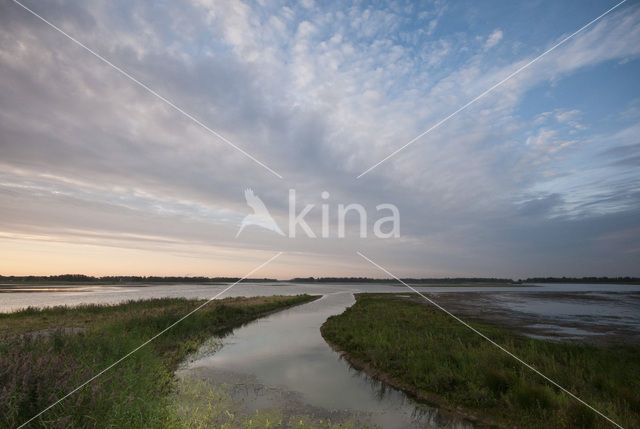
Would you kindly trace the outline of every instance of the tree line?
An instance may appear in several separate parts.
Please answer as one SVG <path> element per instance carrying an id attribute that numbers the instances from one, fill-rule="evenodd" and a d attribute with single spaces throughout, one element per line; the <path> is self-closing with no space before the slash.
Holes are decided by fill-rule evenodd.
<path id="1" fill-rule="evenodd" d="M 40 282 L 63 283 L 187 283 L 208 283 L 221 282 L 226 283 L 240 281 L 239 277 L 174 276 L 89 276 L 81 274 L 65 274 L 61 275 L 37 276 L 32 275 L 26 276 L 8 276 L 0 275 L 0 282 L 7 283 L 35 283 Z M 534 277 L 516 280 L 507 278 L 481 277 L 414 278 L 404 278 L 400 280 L 410 284 L 422 284 L 437 283 L 444 284 L 471 283 L 491 283 L 514 284 L 539 283 L 595 283 L 640 284 L 640 278 L 627 276 L 615 277 Z M 281 281 L 270 278 L 257 278 L 245 279 L 245 281 L 256 282 L 284 282 L 307 283 L 387 283 L 397 281 L 389 278 L 351 277 L 297 277 L 292 279 Z"/>
<path id="2" fill-rule="evenodd" d="M 215 277 L 193 276 L 102 276 L 98 277 L 79 274 L 64 274 L 62 275 L 38 276 L 6 276 L 0 275 L 0 282 L 11 283 L 52 282 L 77 283 L 179 283 L 200 283 L 223 282 L 232 282 L 239 281 L 240 277 Z M 245 281 L 258 282 L 273 282 L 277 281 L 276 279 L 262 278 L 252 278 Z"/>

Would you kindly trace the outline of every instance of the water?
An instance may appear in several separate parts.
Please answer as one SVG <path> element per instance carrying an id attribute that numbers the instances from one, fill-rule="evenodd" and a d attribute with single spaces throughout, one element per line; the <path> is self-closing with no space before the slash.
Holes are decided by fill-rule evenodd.
<path id="1" fill-rule="evenodd" d="M 563 337 L 577 339 L 624 337 L 640 337 L 640 285 L 590 284 L 533 284 L 521 286 L 414 286 L 421 292 L 431 294 L 433 299 L 455 314 L 473 317 L 476 313 L 491 314 L 498 323 L 515 328 L 526 335 L 545 338 Z M 162 297 L 209 298 L 226 288 L 227 284 L 172 284 L 121 286 L 69 285 L 62 291 L 45 290 L 53 286 L 29 287 L 45 291 L 20 292 L 0 285 L 0 312 L 13 311 L 30 306 L 37 307 L 86 304 L 113 304 L 133 299 L 144 299 Z M 288 283 L 239 283 L 222 296 L 250 296 L 312 294 L 321 295 L 343 292 L 353 293 L 364 292 L 393 292 L 414 295 L 402 284 L 319 284 Z M 591 332 L 599 332 L 597 337 Z"/>
<path id="2" fill-rule="evenodd" d="M 354 302 L 353 294 L 346 292 L 333 292 L 314 302 L 277 313 L 235 330 L 233 334 L 223 339 L 222 347 L 213 353 L 206 353 L 189 361 L 178 373 L 179 377 L 205 381 L 214 385 L 223 383 L 231 386 L 233 402 L 244 404 L 244 412 L 251 416 L 257 411 L 273 408 L 285 409 L 289 413 L 307 414 L 334 421 L 357 421 L 357 427 L 410 428 L 452 427 L 461 428 L 473 426 L 460 420 L 443 418 L 435 409 L 418 405 L 398 390 L 384 386 L 364 374 L 354 370 L 329 347 L 320 335 L 320 327 L 329 316 L 341 313 Z"/>
<path id="3" fill-rule="evenodd" d="M 640 285 L 590 284 L 562 284 L 557 283 L 517 286 L 414 286 L 417 290 L 430 294 L 446 308 L 464 315 L 472 315 L 478 311 L 502 313 L 501 321 L 511 325 L 517 320 L 522 327 L 530 327 L 532 331 L 538 331 L 543 327 L 537 325 L 556 325 L 555 334 L 562 335 L 578 329 L 586 328 L 606 333 L 640 336 Z M 29 289 L 46 290 L 39 292 L 20 292 L 0 285 L 0 312 L 13 311 L 30 306 L 37 307 L 86 304 L 115 304 L 126 300 L 164 297 L 209 298 L 226 288 L 226 284 L 173 284 L 169 285 L 100 286 L 89 285 L 85 286 L 70 285 L 63 291 L 51 291 L 51 286 L 33 287 Z M 222 296 L 295 295 L 305 293 L 316 295 L 324 295 L 339 292 L 391 292 L 412 294 L 405 286 L 398 284 L 315 284 L 293 283 L 239 283 Z M 522 332 L 538 336 L 541 332 L 529 332 Z"/>
<path id="4" fill-rule="evenodd" d="M 43 289 L 47 291 L 35 292 L 19 292 L 0 285 L 0 312 L 13 311 L 30 306 L 39 307 L 62 305 L 94 304 L 113 304 L 132 299 L 145 299 L 163 297 L 210 298 L 225 288 L 227 284 L 172 284 L 164 285 L 106 286 L 84 285 L 68 285 L 64 291 L 50 291 L 54 286 L 28 287 L 32 289 Z M 325 294 L 346 291 L 353 293 L 364 292 L 382 292 L 411 293 L 406 287 L 400 284 L 311 284 L 289 283 L 239 283 L 222 296 L 253 296 L 311 294 Z M 490 293 L 496 296 L 513 297 L 527 292 L 540 293 L 602 293 L 619 293 L 640 292 L 640 285 L 576 284 L 542 284 L 512 287 L 490 286 L 414 286 L 418 291 L 440 293 L 449 292 L 477 292 Z"/>
<path id="5" fill-rule="evenodd" d="M 435 410 L 416 405 L 403 393 L 376 382 L 361 372 L 353 370 L 321 338 L 319 328 L 330 315 L 338 314 L 353 303 L 353 292 L 396 292 L 411 298 L 417 297 L 402 285 L 382 284 L 345 284 L 241 283 L 229 290 L 224 296 L 296 295 L 304 293 L 324 296 L 320 300 L 275 314 L 238 329 L 223 341 L 222 347 L 213 354 L 205 348 L 178 372 L 184 381 L 197 380 L 211 386 L 224 385 L 230 401 L 250 414 L 255 411 L 276 408 L 288 415 L 311 415 L 335 421 L 357 421 L 360 428 L 369 423 L 387 428 L 428 427 L 447 425 L 451 427 L 465 427 L 465 422 L 445 418 Z M 593 341 L 612 338 L 624 341 L 640 339 L 640 286 L 629 285 L 579 284 L 541 284 L 512 287 L 490 286 L 415 286 L 419 291 L 430 294 L 431 298 L 464 319 L 482 316 L 536 338 L 557 338 Z M 86 304 L 112 304 L 132 299 L 166 297 L 211 298 L 228 285 L 175 284 L 171 285 L 99 286 L 70 286 L 63 291 L 14 291 L 0 292 L 0 311 L 7 312 L 30 306 L 37 307 Z"/>

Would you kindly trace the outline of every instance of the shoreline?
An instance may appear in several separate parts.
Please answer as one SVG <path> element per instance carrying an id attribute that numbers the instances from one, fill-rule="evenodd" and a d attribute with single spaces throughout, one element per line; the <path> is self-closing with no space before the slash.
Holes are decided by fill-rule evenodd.
<path id="1" fill-rule="evenodd" d="M 317 295 L 238 297 L 214 301 L 193 315 L 189 312 L 207 300 L 174 299 L 170 298 L 132 301 L 114 305 L 87 305 L 75 307 L 59 306 L 0 314 L 0 368 L 0 381 L 8 388 L 0 392 L 0 427 L 14 427 L 27 421 L 49 405 L 52 397 L 62 397 L 69 392 L 75 392 L 73 398 L 60 404 L 32 423 L 34 427 L 46 423 L 67 427 L 83 427 L 101 420 L 101 427 L 181 427 L 179 418 L 171 407 L 170 394 L 175 387 L 175 373 L 181 361 L 210 337 L 224 335 L 232 330 L 274 313 L 317 300 Z M 76 392 L 75 388 L 113 365 L 118 364 L 109 375 Z M 179 325 L 174 322 L 183 320 L 186 313 L 192 316 Z M 167 326 L 173 328 L 163 336 Z"/>
<path id="2" fill-rule="evenodd" d="M 401 296 L 362 293 L 356 295 L 356 303 L 341 314 L 329 318 L 321 327 L 321 333 L 326 343 L 357 371 L 362 371 L 373 379 L 397 388 L 418 401 L 481 427 L 537 427 L 543 420 L 548 427 L 599 427 L 600 417 L 547 383 L 541 378 L 459 324 L 439 310 Z M 477 319 L 471 323 L 489 337 L 564 386 L 597 408 L 610 409 L 609 416 L 632 427 L 639 417 L 633 411 L 637 403 L 634 387 L 639 382 L 636 376 L 638 343 L 600 345 L 571 341 L 557 342 L 526 337 L 508 328 Z"/>
<path id="3" fill-rule="evenodd" d="M 495 427 L 497 424 L 490 416 L 460 407 L 453 407 L 437 395 L 422 391 L 380 369 L 374 367 L 369 363 L 361 359 L 355 358 L 328 339 L 321 330 L 321 335 L 329 347 L 333 350 L 355 370 L 364 372 L 368 376 L 375 380 L 385 384 L 403 392 L 419 403 L 436 409 L 438 413 L 447 418 L 461 420 L 472 423 L 478 428 L 484 428 Z"/>

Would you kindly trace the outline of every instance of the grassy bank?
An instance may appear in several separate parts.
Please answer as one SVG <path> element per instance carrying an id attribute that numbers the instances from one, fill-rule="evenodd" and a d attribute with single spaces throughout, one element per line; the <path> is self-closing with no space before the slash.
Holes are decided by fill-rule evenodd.
<path id="1" fill-rule="evenodd" d="M 344 352 L 353 364 L 423 400 L 481 421 L 502 427 L 595 428 L 614 426 L 574 399 L 552 387 L 540 377 L 444 313 L 429 306 L 388 295 L 360 294 L 353 306 L 340 315 L 329 318 L 320 330 L 326 340 Z M 504 329 L 474 322 L 473 326 L 620 424 L 625 427 L 640 427 L 640 346 L 636 344 L 604 348 L 574 343 L 558 343 L 532 339 L 514 334 Z"/>
<path id="2" fill-rule="evenodd" d="M 181 299 L 155 299 L 143 301 L 134 301 L 112 306 L 87 305 L 72 308 L 58 307 L 40 310 L 31 309 L 0 315 L 0 427 L 17 427 L 55 401 L 192 310 L 204 301 Z M 182 423 L 171 406 L 168 398 L 174 386 L 173 374 L 178 363 L 206 339 L 276 310 L 314 300 L 313 296 L 301 295 L 286 297 L 231 298 L 213 301 L 106 373 L 35 420 L 29 427 L 180 427 Z"/>

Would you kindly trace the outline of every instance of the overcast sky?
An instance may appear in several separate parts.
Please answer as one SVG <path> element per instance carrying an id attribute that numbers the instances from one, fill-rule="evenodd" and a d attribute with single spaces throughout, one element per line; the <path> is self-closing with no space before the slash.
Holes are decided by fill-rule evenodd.
<path id="1" fill-rule="evenodd" d="M 25 5 L 278 173 L 279 178 L 11 1 L 0 2 L 0 274 L 33 274 L 242 275 L 280 251 L 286 252 L 254 276 L 386 276 L 354 253 L 359 250 L 400 277 L 457 276 L 640 275 L 640 5 L 630 0 L 454 117 L 363 176 L 358 175 L 613 6 L 616 1 L 371 2 L 191 1 L 24 1 Z M 289 189 L 295 189 L 298 205 L 316 204 L 306 220 L 319 236 L 322 203 L 329 204 L 331 238 L 287 238 L 252 225 L 235 238 L 241 219 L 252 211 L 244 201 L 244 188 L 252 188 L 287 233 Z M 347 238 L 337 238 L 337 205 L 357 202 L 367 208 L 369 238 L 359 238 L 355 216 L 348 218 Z M 372 238 L 377 204 L 395 204 L 400 212 L 400 238 Z"/>

